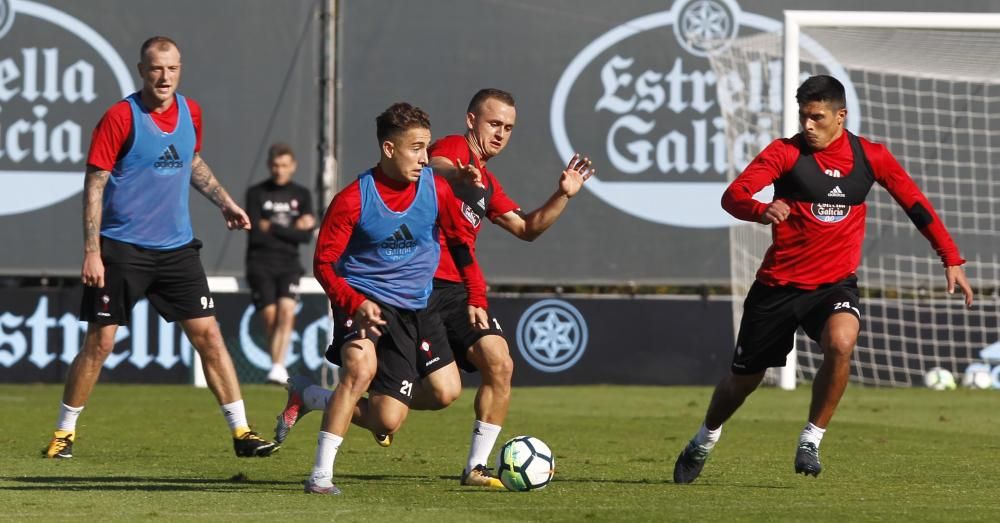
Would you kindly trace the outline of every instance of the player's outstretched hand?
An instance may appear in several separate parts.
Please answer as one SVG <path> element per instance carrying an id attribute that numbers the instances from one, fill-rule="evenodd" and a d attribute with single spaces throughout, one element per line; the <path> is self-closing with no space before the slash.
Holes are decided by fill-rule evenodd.
<path id="1" fill-rule="evenodd" d="M 359 334 L 361 338 L 371 338 L 381 336 L 381 332 L 378 327 L 386 325 L 386 321 L 381 316 L 381 309 L 377 304 L 370 300 L 365 300 L 362 304 L 358 306 L 353 318 Z"/>
<path id="2" fill-rule="evenodd" d="M 961 266 L 947 266 L 946 271 L 947 289 L 950 294 L 954 294 L 956 283 L 965 297 L 965 303 L 968 308 L 972 308 L 974 294 L 972 289 Z"/>
<path id="3" fill-rule="evenodd" d="M 104 265 L 99 252 L 89 252 L 85 254 L 81 275 L 82 283 L 86 286 L 100 288 L 104 288 Z"/>
<path id="4" fill-rule="evenodd" d="M 482 174 L 478 168 L 473 163 L 465 164 L 460 160 L 456 160 L 456 172 L 457 180 L 466 183 L 473 184 L 479 187 L 483 188 L 485 187 L 482 181 Z"/>
<path id="5" fill-rule="evenodd" d="M 234 203 L 230 202 L 228 205 L 224 206 L 221 210 L 227 226 L 228 230 L 250 230 L 251 226 L 250 219 L 243 209 Z"/>
<path id="6" fill-rule="evenodd" d="M 565 170 L 562 171 L 559 184 L 560 190 L 567 198 L 571 198 L 577 194 L 584 184 L 596 171 L 588 157 L 582 157 L 577 152 L 570 160 Z"/>
<path id="7" fill-rule="evenodd" d="M 790 214 L 790 206 L 782 200 L 775 200 L 769 205 L 760 219 L 760 222 L 767 225 L 776 225 L 786 220 Z"/>
<path id="8" fill-rule="evenodd" d="M 489 320 L 488 315 L 485 309 L 479 307 L 468 305 L 468 313 L 470 324 L 475 328 L 484 330 L 489 328 Z"/>

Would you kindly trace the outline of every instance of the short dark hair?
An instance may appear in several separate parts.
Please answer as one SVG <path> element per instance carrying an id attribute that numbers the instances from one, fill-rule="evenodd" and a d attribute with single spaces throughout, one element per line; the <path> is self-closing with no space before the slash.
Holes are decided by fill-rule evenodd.
<path id="1" fill-rule="evenodd" d="M 170 38 L 165 36 L 153 36 L 144 41 L 140 50 L 140 62 L 145 62 L 146 53 L 148 49 L 155 46 L 156 49 L 160 51 L 167 51 L 171 46 L 180 52 L 180 49 L 176 42 Z"/>
<path id="2" fill-rule="evenodd" d="M 501 102 L 512 107 L 515 107 L 515 101 L 512 95 L 508 92 L 500 89 L 492 88 L 485 88 L 480 90 L 473 96 L 468 105 L 467 112 L 472 113 L 476 113 L 484 102 L 490 99 L 496 99 Z"/>
<path id="3" fill-rule="evenodd" d="M 826 75 L 817 75 L 810 77 L 804 81 L 796 91 L 796 102 L 801 105 L 813 102 L 828 102 L 836 109 L 843 109 L 846 105 L 845 89 L 842 83 L 832 76 Z"/>
<path id="4" fill-rule="evenodd" d="M 294 161 L 295 156 L 291 146 L 282 142 L 278 142 L 271 145 L 268 150 L 268 164 L 272 163 L 277 158 L 283 156 L 290 156 Z"/>
<path id="5" fill-rule="evenodd" d="M 418 107 L 413 106 L 405 102 L 399 102 L 392 105 L 376 117 L 377 137 L 380 144 L 393 137 L 412 128 L 424 128 L 429 130 L 431 126 L 428 114 Z"/>

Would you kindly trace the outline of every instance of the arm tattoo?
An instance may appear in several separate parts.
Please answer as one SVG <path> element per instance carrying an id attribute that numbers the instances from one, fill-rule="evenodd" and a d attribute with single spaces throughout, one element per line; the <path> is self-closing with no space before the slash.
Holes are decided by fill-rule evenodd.
<path id="1" fill-rule="evenodd" d="M 85 176 L 83 219 L 84 252 L 100 252 L 100 234 L 103 206 L 103 193 L 111 172 L 104 170 L 88 170 Z"/>
<path id="2" fill-rule="evenodd" d="M 212 171 L 200 156 L 196 154 L 192 163 L 191 185 L 200 193 L 210 200 L 218 207 L 222 208 L 230 199 L 228 194 L 215 177 Z"/>

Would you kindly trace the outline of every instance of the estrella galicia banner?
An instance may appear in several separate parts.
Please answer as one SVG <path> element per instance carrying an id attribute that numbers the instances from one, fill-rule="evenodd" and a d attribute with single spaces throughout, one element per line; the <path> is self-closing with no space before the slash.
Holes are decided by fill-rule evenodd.
<path id="1" fill-rule="evenodd" d="M 342 76 L 338 156 L 344 185 L 375 160 L 373 117 L 394 100 L 407 100 L 429 111 L 435 137 L 465 132 L 467 103 L 477 90 L 491 86 L 512 92 L 516 102 L 516 122 L 507 148 L 487 163 L 506 191 L 527 213 L 544 203 L 556 189 L 560 172 L 575 152 L 590 156 L 597 171 L 553 226 L 529 245 L 497 227 L 484 225 L 477 251 L 488 279 L 495 283 L 729 284 L 729 226 L 736 223 L 719 205 L 730 171 L 738 172 L 750 161 L 746 151 L 772 142 L 771 121 L 751 122 L 748 130 L 728 129 L 721 104 L 746 104 L 749 115 L 782 112 L 781 60 L 750 61 L 746 78 L 719 77 L 707 57 L 727 49 L 734 39 L 781 31 L 784 9 L 821 10 L 832 8 L 825 0 L 630 0 L 609 2 L 566 0 L 531 2 L 403 2 L 385 1 L 343 2 L 339 58 Z M 843 0 L 835 10 L 941 10 L 933 1 Z M 834 58 L 821 58 L 821 67 L 846 83 L 849 130 L 858 130 L 864 121 L 851 80 Z M 981 0 L 948 7 L 968 11 L 996 11 L 996 2 Z M 816 56 L 828 56 L 806 35 L 801 46 Z M 376 40 L 369 32 L 373 25 L 383 29 Z M 366 46 L 362 54 L 352 44 Z"/>
<path id="2" fill-rule="evenodd" d="M 616 298 L 580 299 L 549 297 L 545 298 L 491 298 L 491 309 L 505 333 L 515 365 L 514 385 L 538 385 L 616 383 L 625 384 L 713 384 L 727 368 L 732 348 L 731 316 L 729 300 Z M 77 320 L 81 292 L 79 288 L 58 290 L 11 289 L 0 295 L 0 383 L 62 382 L 83 341 L 87 325 Z M 145 299 L 133 309 L 129 326 L 118 328 L 115 349 L 103 367 L 101 382 L 152 383 L 190 383 L 193 348 L 177 324 L 164 322 Z M 218 322 L 242 383 L 263 383 L 270 367 L 261 318 L 256 314 L 247 292 L 213 294 Z M 325 295 L 305 294 L 298 310 L 287 362 L 291 373 L 310 375 L 319 382 L 330 334 Z M 478 383 L 478 373 L 462 375 L 467 387 Z"/>
<path id="3" fill-rule="evenodd" d="M 319 0 L 305 0 L 283 3 L 280 9 L 263 0 L 176 1 L 165 6 L 154 1 L 96 0 L 0 0 L 0 188 L 0 244 L 5 246 L 0 262 L 0 275 L 77 275 L 82 261 L 82 200 L 85 166 L 93 129 L 107 109 L 142 86 L 136 70 L 141 42 L 156 34 L 173 38 L 181 49 L 183 68 L 178 92 L 198 102 L 203 112 L 202 156 L 237 202 L 242 202 L 247 187 L 267 177 L 266 148 L 274 141 L 288 142 L 298 154 L 297 182 L 313 189 L 316 183 L 319 98 L 315 65 L 318 59 Z M 209 275 L 242 275 L 246 235 L 229 233 L 217 208 L 192 189 L 190 209 L 196 235 L 206 243 L 201 256 Z"/>
<path id="4" fill-rule="evenodd" d="M 88 324 L 78 321 L 81 289 L 68 290 L 7 290 L 0 297 L 0 383 L 62 382 L 83 342 Z M 101 382 L 152 383 L 189 383 L 192 379 L 191 369 L 194 349 L 178 324 L 165 322 L 146 300 L 140 300 L 133 309 L 129 326 L 118 327 L 115 350 L 104 363 Z M 226 294 L 214 293 L 214 300 L 221 331 L 242 383 L 263 383 L 271 364 L 266 348 L 262 321 L 245 293 Z M 286 363 L 293 374 L 308 374 L 319 380 L 329 339 L 329 326 L 326 297 L 321 295 L 304 295 L 298 310 Z"/>

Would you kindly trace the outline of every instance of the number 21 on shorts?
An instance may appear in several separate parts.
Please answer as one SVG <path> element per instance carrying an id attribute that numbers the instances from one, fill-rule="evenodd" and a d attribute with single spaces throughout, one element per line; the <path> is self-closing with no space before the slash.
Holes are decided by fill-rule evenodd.
<path id="1" fill-rule="evenodd" d="M 403 379 L 401 388 L 399 389 L 400 393 L 407 397 L 411 397 L 412 393 L 413 383 Z"/>

